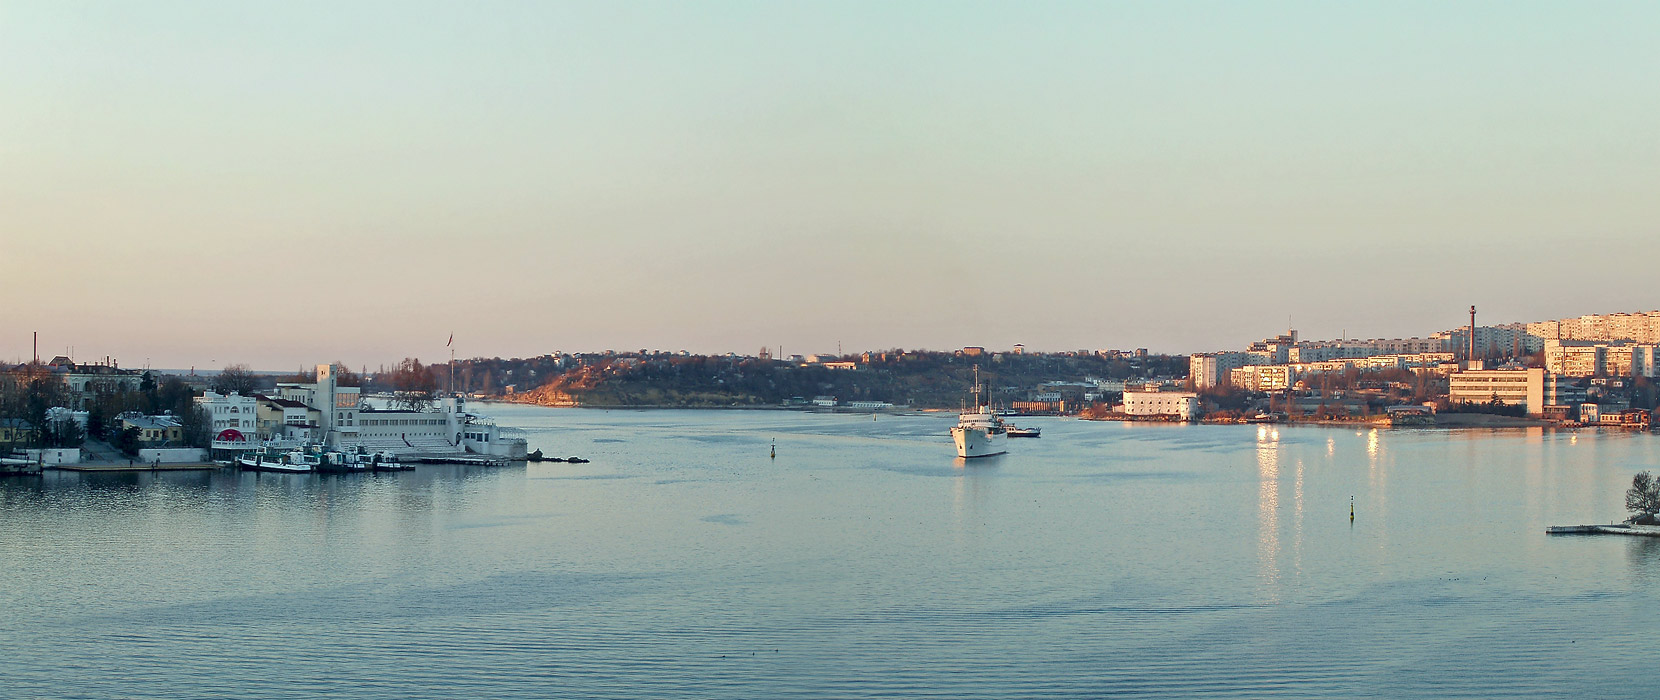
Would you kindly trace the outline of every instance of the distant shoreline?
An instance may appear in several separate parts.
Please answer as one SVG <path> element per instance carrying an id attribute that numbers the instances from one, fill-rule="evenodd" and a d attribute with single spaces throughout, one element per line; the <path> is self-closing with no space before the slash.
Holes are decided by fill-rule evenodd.
<path id="1" fill-rule="evenodd" d="M 901 415 L 947 413 L 958 409 L 936 408 L 856 409 L 844 407 L 832 408 L 809 406 L 751 405 L 729 406 L 700 406 L 649 404 L 607 405 L 585 405 L 581 404 L 557 405 L 495 398 L 491 399 L 474 399 L 480 402 L 513 405 L 536 406 L 550 408 L 568 408 L 590 410 L 665 410 L 788 411 L 795 412 L 852 415 Z"/>
<path id="2" fill-rule="evenodd" d="M 1268 425 L 1437 430 L 1552 428 L 1571 428 L 1554 421 L 1532 418 L 1470 413 L 1445 413 L 1437 415 L 1435 424 L 1395 426 L 1366 421 L 1323 420 L 1287 420 L 1271 422 L 1237 422 L 1200 419 L 1191 423 L 1209 425 Z M 926 415 L 951 413 L 959 409 L 943 408 L 915 408 L 868 410 L 837 408 L 786 406 L 718 406 L 638 405 L 597 406 L 589 405 L 555 405 L 496 399 L 477 399 L 482 402 L 504 404 L 605 411 L 612 410 L 650 411 L 658 410 L 773 411 L 842 415 Z M 1077 415 L 1031 415 L 1006 416 L 1012 418 L 1070 418 L 1083 421 L 1182 424 L 1178 421 L 1150 420 L 1130 420 L 1107 418 L 1089 418 Z"/>

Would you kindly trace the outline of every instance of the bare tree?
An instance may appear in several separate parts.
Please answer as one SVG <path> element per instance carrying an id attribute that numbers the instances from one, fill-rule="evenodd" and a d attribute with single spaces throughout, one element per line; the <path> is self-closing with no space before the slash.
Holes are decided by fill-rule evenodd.
<path id="1" fill-rule="evenodd" d="M 417 358 L 406 358 L 391 370 L 389 379 L 394 393 L 394 403 L 397 407 L 413 410 L 423 410 L 430 404 L 436 394 L 437 383 L 431 367 L 423 366 Z"/>
<path id="2" fill-rule="evenodd" d="M 349 369 L 343 362 L 337 361 L 334 363 L 335 371 L 335 379 L 337 386 L 348 387 L 361 387 L 363 383 L 362 375 Z"/>
<path id="3" fill-rule="evenodd" d="M 1656 514 L 1660 514 L 1660 480 L 1656 480 L 1649 471 L 1643 471 L 1633 475 L 1632 486 L 1626 493 L 1626 508 L 1633 513 L 1633 520 L 1653 520 Z"/>
<path id="4" fill-rule="evenodd" d="M 238 393 L 244 395 L 250 395 L 256 387 L 256 378 L 248 366 L 244 364 L 231 364 L 223 368 L 212 384 L 212 389 L 216 392 L 223 394 Z"/>

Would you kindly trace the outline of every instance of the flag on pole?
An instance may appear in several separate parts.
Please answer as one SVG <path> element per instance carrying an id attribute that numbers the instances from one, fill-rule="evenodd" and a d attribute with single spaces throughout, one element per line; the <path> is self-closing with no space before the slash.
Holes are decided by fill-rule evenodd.
<path id="1" fill-rule="evenodd" d="M 453 332 L 449 335 L 449 339 L 446 343 L 446 347 L 452 346 L 453 342 Z"/>

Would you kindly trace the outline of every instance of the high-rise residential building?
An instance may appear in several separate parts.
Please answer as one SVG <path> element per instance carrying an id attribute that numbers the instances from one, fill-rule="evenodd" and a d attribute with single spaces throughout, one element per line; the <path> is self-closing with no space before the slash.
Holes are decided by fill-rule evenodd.
<path id="1" fill-rule="evenodd" d="M 1575 377 L 1656 377 L 1656 355 L 1660 353 L 1660 345 L 1620 341 L 1561 340 L 1553 338 L 1546 341 L 1544 349 L 1545 368 L 1549 371 Z"/>
<path id="2" fill-rule="evenodd" d="M 1537 322 L 1526 324 L 1528 333 L 1543 339 L 1605 341 L 1622 340 L 1647 344 L 1660 344 L 1660 311 L 1587 315 L 1573 318 Z"/>

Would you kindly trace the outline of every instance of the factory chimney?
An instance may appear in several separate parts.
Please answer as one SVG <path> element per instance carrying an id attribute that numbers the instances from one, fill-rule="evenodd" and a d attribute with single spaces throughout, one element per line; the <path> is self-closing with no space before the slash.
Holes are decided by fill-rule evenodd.
<path id="1" fill-rule="evenodd" d="M 1470 308 L 1470 322 L 1468 332 L 1468 339 L 1467 362 L 1469 368 L 1474 369 L 1482 369 L 1481 363 L 1476 356 L 1476 308 L 1473 304 Z"/>

